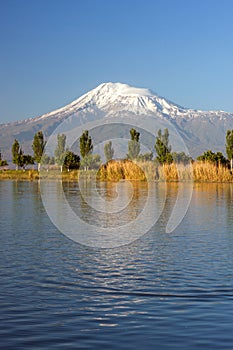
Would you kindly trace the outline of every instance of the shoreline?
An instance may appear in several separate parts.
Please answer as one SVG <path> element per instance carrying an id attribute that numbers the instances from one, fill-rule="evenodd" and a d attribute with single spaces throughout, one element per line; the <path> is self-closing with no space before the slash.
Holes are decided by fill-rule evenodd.
<path id="1" fill-rule="evenodd" d="M 112 162 L 105 164 L 98 170 L 73 170 L 69 171 L 65 170 L 61 173 L 59 169 L 41 170 L 40 173 L 35 169 L 17 170 L 0 170 L 0 181 L 10 180 L 17 181 L 39 181 L 39 180 L 72 182 L 77 181 L 81 178 L 86 181 L 115 182 L 121 181 L 121 180 L 137 182 L 155 182 L 188 183 L 192 182 L 197 183 L 233 183 L 233 176 L 228 168 L 218 165 L 218 166 L 205 162 L 195 162 L 191 165 L 173 164 L 175 163 L 156 166 L 153 162 L 134 163 L 130 161 L 112 161 Z"/>

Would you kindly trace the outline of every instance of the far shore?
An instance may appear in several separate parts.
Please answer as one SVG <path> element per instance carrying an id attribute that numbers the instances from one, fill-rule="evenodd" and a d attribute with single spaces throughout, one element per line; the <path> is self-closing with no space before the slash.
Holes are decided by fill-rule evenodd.
<path id="1" fill-rule="evenodd" d="M 192 181 L 197 182 L 233 183 L 233 176 L 229 168 L 222 165 L 218 165 L 208 162 L 196 162 L 185 165 L 181 164 L 170 164 L 156 165 L 153 161 L 141 162 L 133 162 L 128 160 L 116 161 L 113 160 L 101 166 L 99 170 L 70 170 L 64 169 L 62 173 L 59 168 L 55 169 L 43 169 L 39 172 L 34 169 L 18 170 L 0 169 L 0 180 L 11 180 L 26 181 L 49 180 L 77 181 L 80 177 L 91 180 L 116 182 L 121 180 L 138 181 L 173 182 L 188 182 Z"/>

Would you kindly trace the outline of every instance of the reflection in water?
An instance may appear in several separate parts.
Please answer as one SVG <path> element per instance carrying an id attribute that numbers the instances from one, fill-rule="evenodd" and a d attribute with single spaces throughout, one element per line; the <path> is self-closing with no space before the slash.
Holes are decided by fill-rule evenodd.
<path id="1" fill-rule="evenodd" d="M 150 230 L 157 220 L 162 212 L 165 198 L 161 198 L 157 199 L 157 184 L 153 183 L 143 184 L 132 183 L 124 181 L 112 185 L 114 189 L 110 190 L 110 186 L 106 187 L 106 184 L 99 185 L 97 189 L 92 182 L 86 183 L 79 183 L 71 189 L 70 184 L 68 187 L 60 182 L 48 183 L 41 181 L 40 186 L 43 203 L 50 218 L 60 231 L 77 242 L 95 247 L 111 248 L 132 242 Z M 112 192 L 114 196 L 110 198 Z"/>
<path id="2" fill-rule="evenodd" d="M 123 225 L 131 221 L 135 220 L 142 210 L 148 197 L 148 187 L 147 183 L 143 184 L 126 182 L 116 183 L 107 183 L 102 182 L 97 184 L 97 189 L 90 184 L 85 184 L 81 189 L 78 183 L 69 184 L 69 185 L 63 183 L 63 189 L 67 200 L 70 206 L 76 214 L 84 220 L 92 224 L 104 227 L 114 227 Z"/>
<path id="3" fill-rule="evenodd" d="M 232 232 L 233 219 L 232 212 L 232 185 L 195 184 L 192 201 L 186 216 L 182 222 L 172 234 L 165 233 L 165 227 L 171 211 L 176 200 L 178 188 L 176 184 L 155 184 L 154 191 L 155 196 L 154 201 L 165 203 L 162 213 L 156 225 L 145 235 L 127 245 L 110 249 L 91 248 L 76 243 L 62 235 L 51 223 L 41 202 L 37 183 L 0 181 L 0 205 L 1 211 L 0 234 L 0 323 L 1 347 L 5 349 L 57 348 L 122 349 L 217 349 L 231 349 L 233 341 L 232 326 L 233 237 Z M 76 208 L 82 201 L 76 184 L 64 184 L 67 200 Z M 100 184 L 99 193 L 114 199 L 115 187 Z M 143 196 L 145 190 L 137 184 L 136 193 Z M 54 190 L 55 183 L 59 189 L 60 185 L 54 182 L 46 184 Z M 63 200 L 62 193 L 56 193 L 56 197 Z M 54 203 L 56 210 L 60 203 Z M 85 215 L 89 213 L 87 204 Z"/>
<path id="4" fill-rule="evenodd" d="M 226 187 L 226 209 L 228 221 L 229 223 L 233 221 L 233 209 L 232 211 L 233 205 L 233 186 L 231 183 L 230 185 Z"/>

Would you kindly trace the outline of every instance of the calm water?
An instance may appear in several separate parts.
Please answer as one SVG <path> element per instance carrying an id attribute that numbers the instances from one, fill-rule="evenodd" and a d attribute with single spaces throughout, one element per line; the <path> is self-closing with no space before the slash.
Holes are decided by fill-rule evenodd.
<path id="1" fill-rule="evenodd" d="M 38 183 L 0 181 L 0 207 L 1 211 L 0 234 L 0 349 L 176 349 L 233 349 L 233 214 L 232 210 L 233 196 L 233 185 L 195 185 L 191 204 L 185 218 L 173 233 L 165 233 L 165 225 L 177 194 L 177 185 L 168 186 L 166 206 L 158 222 L 148 233 L 133 243 L 119 248 L 109 249 L 96 249 L 83 246 L 70 240 L 56 229 L 48 217 L 41 201 Z M 64 187 L 69 201 L 77 206 L 77 185 L 67 183 Z M 137 203 L 145 191 L 143 185 L 132 203 L 137 211 Z"/>

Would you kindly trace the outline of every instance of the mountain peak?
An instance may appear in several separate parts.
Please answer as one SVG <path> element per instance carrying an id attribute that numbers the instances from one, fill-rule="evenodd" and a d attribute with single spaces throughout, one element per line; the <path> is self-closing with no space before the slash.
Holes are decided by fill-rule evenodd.
<path id="1" fill-rule="evenodd" d="M 117 113 L 123 113 L 127 112 L 139 115 L 150 115 L 154 113 L 161 113 L 170 114 L 173 116 L 185 109 L 157 95 L 150 90 L 145 88 L 141 88 L 130 86 L 130 85 L 118 82 L 105 82 L 80 97 L 71 103 L 64 107 L 39 117 L 43 119 L 54 116 L 66 117 L 73 112 L 84 111 L 88 112 L 88 113 L 100 110 L 107 115 L 111 115 Z"/>
<path id="2" fill-rule="evenodd" d="M 73 106 L 78 103 L 82 108 L 91 107 L 91 106 L 99 109 L 105 112 L 107 111 L 112 112 L 110 110 L 114 111 L 118 110 L 131 112 L 139 114 L 144 113 L 144 114 L 158 109 L 158 105 L 155 100 L 159 97 L 148 89 L 135 87 L 125 84 L 117 82 L 116 83 L 110 82 L 106 82 L 108 83 L 103 83 L 73 102 Z"/>
<path id="3" fill-rule="evenodd" d="M 149 89 L 143 88 L 139 88 L 131 86 L 130 85 L 118 82 L 115 83 L 111 82 L 106 82 L 108 83 L 103 83 L 99 85 L 96 89 L 92 90 L 93 92 L 98 91 L 105 94 L 107 93 L 112 94 L 123 96 L 149 96 L 154 95 Z"/>
<path id="4" fill-rule="evenodd" d="M 214 111 L 206 111 L 188 109 L 180 106 L 154 93 L 148 89 L 135 87 L 118 82 L 107 82 L 102 84 L 65 106 L 43 115 L 17 122 L 0 126 L 0 137 L 4 146 L 2 149 L 10 160 L 11 154 L 11 147 L 15 137 L 21 142 L 25 151 L 31 152 L 31 145 L 35 132 L 42 130 L 47 137 L 54 131 L 56 127 L 65 121 L 70 126 L 74 121 L 75 125 L 80 125 L 97 120 L 99 121 L 103 118 L 111 120 L 119 120 L 124 122 L 125 118 L 138 119 L 142 123 L 147 120 L 153 120 L 154 129 L 165 128 L 169 122 L 178 129 L 192 150 L 192 154 L 197 155 L 208 149 L 224 152 L 224 143 L 221 142 L 225 137 L 226 131 L 233 128 L 233 113 Z"/>

